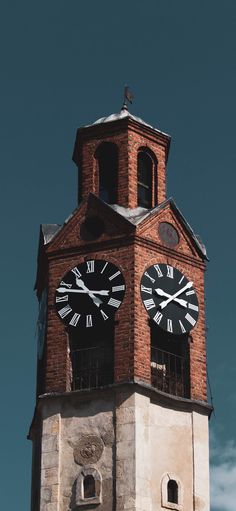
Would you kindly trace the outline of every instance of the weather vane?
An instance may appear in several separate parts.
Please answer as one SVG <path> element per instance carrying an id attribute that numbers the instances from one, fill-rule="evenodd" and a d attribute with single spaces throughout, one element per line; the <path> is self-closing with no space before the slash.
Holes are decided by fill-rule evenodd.
<path id="1" fill-rule="evenodd" d="M 132 92 L 129 87 L 130 86 L 125 85 L 124 90 L 124 101 L 123 103 L 122 110 L 128 110 L 128 102 L 132 104 L 134 97 L 134 96 Z"/>

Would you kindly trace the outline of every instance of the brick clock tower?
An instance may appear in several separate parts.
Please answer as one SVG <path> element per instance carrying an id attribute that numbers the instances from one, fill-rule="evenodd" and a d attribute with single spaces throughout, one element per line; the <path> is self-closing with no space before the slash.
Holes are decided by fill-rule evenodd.
<path id="1" fill-rule="evenodd" d="M 159 511 L 164 510 L 193 511 L 209 511 L 209 479 L 208 424 L 211 408 L 207 402 L 206 381 L 204 274 L 207 257 L 205 249 L 171 198 L 166 198 L 166 166 L 170 142 L 169 136 L 129 113 L 125 105 L 120 113 L 103 118 L 77 131 L 73 159 L 78 169 L 78 207 L 62 225 L 41 225 L 36 288 L 39 301 L 38 340 L 37 402 L 29 436 L 33 443 L 32 498 L 32 511 Z"/>

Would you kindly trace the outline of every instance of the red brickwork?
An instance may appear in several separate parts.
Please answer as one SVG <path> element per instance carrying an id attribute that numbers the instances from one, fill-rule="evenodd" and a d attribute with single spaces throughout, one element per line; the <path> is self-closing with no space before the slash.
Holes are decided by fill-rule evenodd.
<path id="1" fill-rule="evenodd" d="M 113 122 L 100 124 L 84 128 L 78 130 L 75 144 L 74 157 L 74 161 L 82 170 L 82 197 L 86 198 L 90 192 L 98 195 L 99 190 L 97 162 L 95 156 L 96 150 L 102 142 L 112 142 L 116 144 L 118 148 L 119 165 L 118 170 L 118 204 L 126 207 L 133 208 L 137 207 L 137 161 L 138 151 L 142 148 L 146 148 L 156 157 L 158 164 L 156 170 L 158 175 L 152 177 L 157 179 L 157 196 L 153 198 L 153 207 L 166 199 L 166 162 L 168 157 L 168 153 L 170 140 L 169 136 L 163 134 L 135 121 L 130 118 L 126 119 Z"/>
<path id="2" fill-rule="evenodd" d="M 200 255 L 195 242 L 169 203 L 162 209 L 158 210 L 149 218 L 142 221 L 137 228 L 95 197 L 87 197 L 91 191 L 97 195 L 98 189 L 94 152 L 102 140 L 115 142 L 119 149 L 119 174 L 118 189 L 119 205 L 133 208 L 137 206 L 137 152 L 140 147 L 147 146 L 158 158 L 158 204 L 165 199 L 165 170 L 168 148 L 168 141 L 164 136 L 129 119 L 79 130 L 75 148 L 74 158 L 78 164 L 82 165 L 83 179 L 83 202 L 70 219 L 47 247 L 48 269 L 48 317 L 45 362 L 45 392 L 66 391 L 71 390 L 71 372 L 68 336 L 64 325 L 56 313 L 54 304 L 56 288 L 66 272 L 86 259 L 106 259 L 120 268 L 124 276 L 126 284 L 126 291 L 123 303 L 116 314 L 115 336 L 114 343 L 115 357 L 114 376 L 115 382 L 129 381 L 135 379 L 150 384 L 150 328 L 147 313 L 142 303 L 140 293 L 140 280 L 145 269 L 155 263 L 161 262 L 173 265 L 193 281 L 199 300 L 200 314 L 197 324 L 191 333 L 190 352 L 190 398 L 206 401 L 206 363 L 205 330 L 204 279 L 205 263 Z M 99 216 L 104 221 L 105 231 L 97 241 L 86 242 L 81 239 L 80 227 L 85 217 L 91 213 Z M 173 249 L 164 246 L 158 234 L 158 224 L 161 221 L 171 222 L 178 231 L 180 239 L 177 247 Z"/>

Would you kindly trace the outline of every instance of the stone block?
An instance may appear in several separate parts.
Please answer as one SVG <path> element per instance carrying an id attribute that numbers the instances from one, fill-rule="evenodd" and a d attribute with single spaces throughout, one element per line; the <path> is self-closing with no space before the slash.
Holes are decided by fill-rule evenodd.
<path id="1" fill-rule="evenodd" d="M 41 483 L 42 487 L 45 486 L 47 487 L 52 485 L 53 484 L 57 484 L 59 475 L 58 474 L 58 468 L 48 468 L 46 469 L 42 469 L 41 472 Z"/>
<path id="2" fill-rule="evenodd" d="M 59 463 L 59 456 L 58 452 L 51 452 L 47 453 L 44 453 L 42 457 L 42 467 L 43 469 L 54 468 L 58 467 Z"/>
<path id="3" fill-rule="evenodd" d="M 45 503 L 51 502 L 52 490 L 50 487 L 42 487 L 41 490 L 41 503 L 43 504 L 47 504 Z"/>
<path id="4" fill-rule="evenodd" d="M 116 438 L 117 442 L 134 440 L 135 438 L 135 425 L 131 423 L 125 424 L 118 424 L 117 427 Z"/>
<path id="5" fill-rule="evenodd" d="M 127 407 L 118 409 L 116 413 L 117 423 L 124 424 L 130 423 L 134 423 L 135 421 L 135 408 L 133 407 L 125 408 Z"/>
<path id="6" fill-rule="evenodd" d="M 134 456 L 134 452 L 135 446 L 133 441 L 120 441 L 122 442 L 117 442 L 117 446 L 116 457 L 119 462 L 119 460 L 123 460 L 132 459 Z"/>
<path id="7" fill-rule="evenodd" d="M 58 437 L 57 435 L 45 434 L 44 434 L 42 438 L 42 452 L 44 453 L 48 453 L 54 451 L 58 451 L 59 447 Z"/>

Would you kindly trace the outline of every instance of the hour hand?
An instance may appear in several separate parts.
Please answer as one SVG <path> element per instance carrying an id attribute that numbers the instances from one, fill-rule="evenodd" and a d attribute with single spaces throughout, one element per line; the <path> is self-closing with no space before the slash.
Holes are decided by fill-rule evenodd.
<path id="1" fill-rule="evenodd" d="M 165 292 L 165 291 L 160 288 L 156 288 L 158 289 L 155 289 L 155 291 L 159 296 L 163 296 L 167 298 L 170 298 L 171 296 L 170 294 Z M 178 298 L 174 298 L 174 301 L 180 304 L 181 306 L 186 307 L 187 307 L 187 301 L 183 299 Z"/>
<path id="2" fill-rule="evenodd" d="M 194 283 L 189 281 L 184 287 L 177 291 L 174 295 L 170 295 L 170 296 L 167 300 L 163 301 L 159 304 L 159 307 L 162 309 L 166 307 L 170 302 L 174 300 L 180 295 L 187 289 L 191 288 L 193 284 Z"/>
<path id="3" fill-rule="evenodd" d="M 101 300 L 97 297 L 87 288 L 82 279 L 80 279 L 76 278 L 76 284 L 79 288 L 80 287 L 85 290 L 90 297 L 93 301 L 94 304 L 98 307 L 103 303 L 102 300 Z"/>

